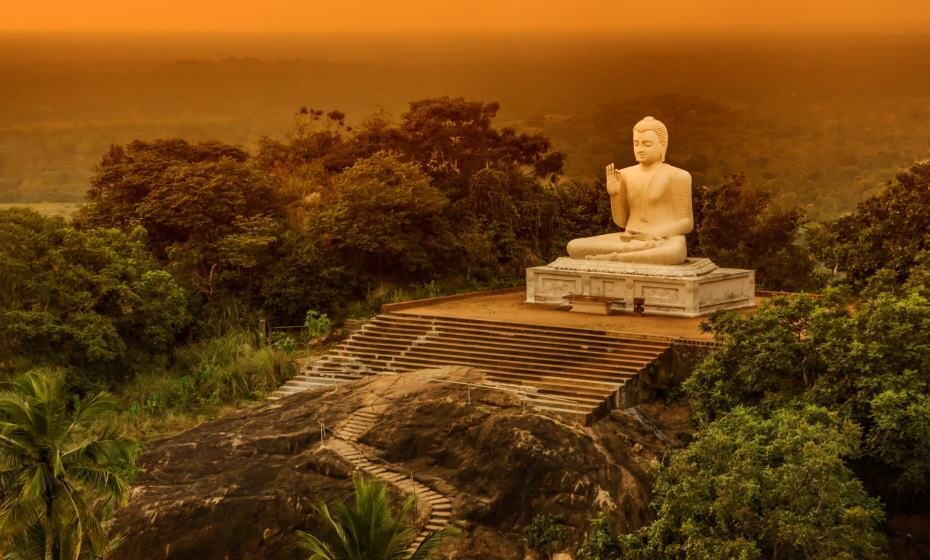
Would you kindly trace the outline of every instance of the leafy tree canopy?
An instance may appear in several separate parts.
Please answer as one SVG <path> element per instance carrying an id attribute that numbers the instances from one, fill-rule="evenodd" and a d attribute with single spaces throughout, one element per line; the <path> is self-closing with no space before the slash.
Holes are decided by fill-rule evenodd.
<path id="1" fill-rule="evenodd" d="M 658 519 L 638 533 L 624 537 L 625 558 L 656 559 L 716 559 L 720 558 L 798 560 L 848 558 L 881 559 L 884 538 L 879 529 L 884 516 L 879 501 L 870 497 L 844 462 L 859 453 L 860 433 L 858 427 L 817 406 L 796 409 L 782 408 L 767 416 L 755 409 L 739 406 L 701 430 L 687 448 L 673 454 L 668 465 L 659 471 L 653 504 Z"/>
<path id="2" fill-rule="evenodd" d="M 926 436 L 930 419 L 927 397 L 930 392 L 930 300 L 917 289 L 902 295 L 884 294 L 851 311 L 847 301 L 829 294 L 823 300 L 800 296 L 770 299 L 751 315 L 722 314 L 713 316 L 708 325 L 723 346 L 700 365 L 683 386 L 692 399 L 696 417 L 702 422 L 710 421 L 742 403 L 772 409 L 793 401 L 813 402 L 835 410 L 862 426 L 866 434 L 865 460 L 882 467 L 883 494 L 912 499 L 930 494 L 930 443 Z"/>
<path id="3" fill-rule="evenodd" d="M 25 209 L 0 210 L 0 351 L 6 367 L 15 367 L 18 359 L 34 364 L 54 364 L 114 375 L 126 374 L 146 356 L 165 352 L 190 319 L 187 309 L 187 295 L 170 274 L 160 268 L 146 250 L 144 233 L 140 228 L 127 233 L 114 229 L 75 229 L 59 219 L 46 218 Z"/>
<path id="4" fill-rule="evenodd" d="M 443 212 L 448 203 L 444 195 L 430 184 L 428 177 L 415 165 L 400 161 L 395 155 L 381 152 L 359 161 L 334 178 L 331 190 L 312 202 L 309 227 L 325 250 L 338 252 L 340 261 L 353 264 L 376 278 L 390 277 L 401 278 L 431 270 L 447 256 L 454 244 Z"/>
<path id="5" fill-rule="evenodd" d="M 125 146 L 112 146 L 98 165 L 87 195 L 87 204 L 81 209 L 80 220 L 84 225 L 110 227 L 143 226 L 148 233 L 148 243 L 157 255 L 163 256 L 172 245 L 193 242 L 206 244 L 238 231 L 231 217 L 249 218 L 267 215 L 280 215 L 283 205 L 269 176 L 258 172 L 248 164 L 248 154 L 241 149 L 216 142 L 191 144 L 183 140 L 173 139 L 149 142 L 135 141 Z"/>
<path id="6" fill-rule="evenodd" d="M 840 218 L 827 226 L 827 234 L 817 246 L 818 257 L 831 267 L 846 273 L 854 288 L 863 289 L 873 277 L 887 283 L 890 278 L 899 283 L 904 281 L 921 253 L 930 250 L 930 178 L 930 160 L 913 164 L 908 170 L 898 174 L 895 181 L 888 184 L 884 190 L 860 203 L 855 211 Z"/>
<path id="7" fill-rule="evenodd" d="M 189 286 L 195 288 L 210 299 L 229 281 L 233 286 L 225 286 L 229 292 L 239 282 L 248 283 L 242 278 L 243 270 L 254 271 L 279 233 L 277 222 L 283 215 L 285 202 L 271 176 L 250 164 L 248 154 L 239 148 L 216 142 L 193 144 L 177 139 L 148 142 L 135 141 L 124 147 L 114 146 L 104 156 L 98 165 L 87 196 L 87 204 L 81 211 L 78 222 L 84 226 L 128 228 L 141 225 L 147 233 L 147 245 L 159 259 L 180 272 Z"/>
<path id="8" fill-rule="evenodd" d="M 400 117 L 404 151 L 444 185 L 449 180 L 455 183 L 458 176 L 465 181 L 485 166 L 526 167 L 538 178 L 550 177 L 561 173 L 565 155 L 552 150 L 549 141 L 543 135 L 518 133 L 512 128 L 495 129 L 492 122 L 501 106 L 495 102 L 468 101 L 463 98 L 438 97 L 411 101 L 409 110 Z"/>
<path id="9" fill-rule="evenodd" d="M 771 192 L 749 188 L 743 176 L 732 176 L 730 180 L 714 188 L 703 187 L 696 190 L 695 212 L 698 252 L 721 266 L 754 269 L 759 287 L 787 291 L 810 289 L 813 284 L 814 261 L 808 251 L 797 243 L 800 228 L 805 220 L 798 209 L 783 210 L 775 206 Z"/>

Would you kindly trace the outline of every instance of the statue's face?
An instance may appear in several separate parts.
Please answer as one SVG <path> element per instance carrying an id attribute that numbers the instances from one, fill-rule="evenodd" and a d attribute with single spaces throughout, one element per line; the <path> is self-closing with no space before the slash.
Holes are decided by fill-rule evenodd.
<path id="1" fill-rule="evenodd" d="M 664 148 L 655 132 L 651 131 L 640 132 L 635 130 L 633 132 L 633 141 L 634 155 L 637 162 L 647 165 L 661 161 Z"/>

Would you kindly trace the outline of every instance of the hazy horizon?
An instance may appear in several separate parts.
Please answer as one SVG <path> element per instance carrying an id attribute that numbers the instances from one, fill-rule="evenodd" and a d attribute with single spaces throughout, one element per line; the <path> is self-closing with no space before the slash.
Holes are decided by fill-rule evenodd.
<path id="1" fill-rule="evenodd" d="M 463 0 L 436 2 L 426 5 L 418 0 L 398 0 L 388 3 L 371 0 L 359 0 L 349 3 L 313 3 L 288 0 L 265 0 L 257 10 L 255 3 L 244 0 L 177 0 L 141 1 L 129 4 L 119 0 L 88 0 L 78 3 L 62 0 L 38 0 L 7 6 L 0 21 L 0 30 L 53 31 L 260 32 L 285 33 L 324 32 L 329 33 L 499 31 L 509 32 L 578 31 L 682 30 L 708 28 L 773 27 L 894 28 L 903 26 L 909 28 L 930 23 L 930 13 L 924 0 L 892 0 L 882 3 L 866 0 L 831 0 L 816 2 L 804 0 L 772 0 L 765 2 L 722 0 L 665 0 L 659 5 L 648 3 L 622 3 L 615 0 L 590 0 L 582 5 L 568 0 L 537 0 L 531 7 L 519 0 Z"/>
<path id="2" fill-rule="evenodd" d="M 398 117 L 412 100 L 445 95 L 501 103 L 496 125 L 546 134 L 567 156 L 566 175 L 591 178 L 601 173 L 606 162 L 625 162 L 630 153 L 624 140 L 632 123 L 647 113 L 666 119 L 672 133 L 671 161 L 704 168 L 695 179 L 714 185 L 731 173 L 746 173 L 754 184 L 774 191 L 784 204 L 800 204 L 811 214 L 832 215 L 846 210 L 914 160 L 930 157 L 930 34 L 817 34 L 720 36 L 708 33 L 693 35 L 520 34 L 357 36 L 192 34 L 0 34 L 0 197 L 0 201 L 64 202 L 81 200 L 96 161 L 111 144 L 158 138 L 214 139 L 251 148 L 261 136 L 284 138 L 300 106 L 346 111 L 349 124 L 382 109 Z"/>

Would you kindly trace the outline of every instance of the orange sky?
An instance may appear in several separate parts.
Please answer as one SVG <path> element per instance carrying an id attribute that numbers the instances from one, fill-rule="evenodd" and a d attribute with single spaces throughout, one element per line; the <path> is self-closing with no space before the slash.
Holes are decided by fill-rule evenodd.
<path id="1" fill-rule="evenodd" d="M 23 0 L 4 0 L 0 16 L 0 31 L 199 32 L 339 33 L 485 31 L 494 32 L 647 30 L 661 27 L 686 28 L 762 26 L 848 27 L 914 31 L 930 25 L 930 0 L 638 0 L 482 0 L 460 1 L 428 0 Z"/>

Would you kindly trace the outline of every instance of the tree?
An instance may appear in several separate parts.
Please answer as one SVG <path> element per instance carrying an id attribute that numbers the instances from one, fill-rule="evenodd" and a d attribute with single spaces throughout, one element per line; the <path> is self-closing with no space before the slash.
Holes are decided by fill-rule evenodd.
<path id="1" fill-rule="evenodd" d="M 707 357 L 684 383 L 683 387 L 691 400 L 695 416 L 701 422 L 709 422 L 740 404 L 766 406 L 772 403 L 776 406 L 793 399 L 810 389 L 827 368 L 819 346 L 821 339 L 812 336 L 814 315 L 826 318 L 827 314 L 844 314 L 843 308 L 828 307 L 809 296 L 792 296 L 766 299 L 753 314 L 718 313 L 708 319 L 704 328 L 714 333 L 715 340 L 722 346 Z"/>
<path id="2" fill-rule="evenodd" d="M 804 296 L 769 299 L 752 315 L 720 314 L 712 316 L 708 326 L 722 346 L 701 363 L 684 385 L 698 421 L 704 425 L 740 404 L 758 406 L 763 410 L 772 410 L 794 400 L 819 404 L 844 415 L 864 428 L 866 444 L 861 473 L 870 474 L 866 481 L 888 499 L 917 503 L 930 493 L 930 445 L 926 436 L 930 413 L 926 397 L 930 390 L 930 299 L 924 294 L 925 286 L 916 286 L 901 294 L 882 293 L 850 312 L 850 301 L 829 292 L 821 299 Z"/>
<path id="3" fill-rule="evenodd" d="M 855 289 L 862 290 L 873 277 L 889 275 L 898 283 L 904 282 L 921 253 L 930 250 L 930 213 L 926 212 L 930 204 L 930 160 L 913 164 L 908 170 L 898 174 L 894 183 L 890 183 L 879 193 L 861 202 L 854 211 L 829 224 L 826 239 L 817 248 L 818 256 L 828 266 L 846 274 Z"/>
<path id="4" fill-rule="evenodd" d="M 851 317 L 834 325 L 827 331 L 824 324 L 821 347 L 827 372 L 811 393 L 813 398 L 847 414 L 866 429 L 866 458 L 875 468 L 866 468 L 867 481 L 884 495 L 900 503 L 921 504 L 930 494 L 930 401 L 927 396 L 930 392 L 930 299 L 916 289 L 900 295 L 882 294 L 871 299 Z"/>
<path id="5" fill-rule="evenodd" d="M 231 181 L 229 175 L 235 172 L 248 161 L 248 154 L 243 149 L 213 141 L 195 144 L 178 139 L 147 142 L 136 140 L 123 147 L 114 145 L 105 153 L 96 167 L 80 216 L 82 222 L 92 226 L 125 228 L 134 224 L 143 225 L 152 235 L 150 243 L 160 248 L 192 233 L 200 233 L 210 226 L 204 221 L 239 201 L 215 200 L 220 203 L 210 209 L 205 199 L 197 200 L 198 196 L 213 194 L 213 199 L 220 199 L 223 195 L 236 190 L 237 182 Z M 194 214 L 202 210 L 207 211 L 189 224 L 181 216 L 158 213 L 159 205 L 174 203 L 173 211 Z M 157 223 L 167 220 L 180 222 L 181 230 L 173 231 L 169 221 L 162 230 L 144 219 L 143 214 Z M 188 193 L 188 180 L 192 180 L 211 191 Z M 263 191 L 247 198 L 255 204 L 267 204 L 267 198 L 262 201 Z M 189 194 L 191 198 L 185 199 L 184 194 Z"/>
<path id="6" fill-rule="evenodd" d="M 330 111 L 323 121 L 324 111 L 310 108 L 302 107 L 295 116 L 295 127 L 287 134 L 288 142 L 284 143 L 264 136 L 259 140 L 256 161 L 261 168 L 270 171 L 283 178 L 289 175 L 299 175 L 306 167 L 315 165 L 327 173 L 336 173 L 351 165 L 356 158 L 352 145 L 347 141 L 342 132 L 352 130 L 345 125 L 346 114 L 337 110 Z"/>
<path id="7" fill-rule="evenodd" d="M 487 167 L 473 174 L 468 185 L 467 195 L 456 204 L 451 212 L 452 220 L 460 223 L 457 229 L 468 231 L 471 235 L 459 236 L 460 241 L 467 243 L 466 252 L 470 276 L 491 278 L 512 275 L 512 268 L 517 267 L 523 272 L 522 264 L 527 240 L 520 238 L 517 234 L 522 218 L 515 199 L 520 194 L 512 191 L 519 178 L 500 170 Z"/>
<path id="8" fill-rule="evenodd" d="M 187 294 L 169 273 L 161 269 L 145 248 L 145 234 L 139 227 L 127 233 L 114 229 L 75 229 L 60 219 L 46 218 L 26 209 L 0 210 L 0 359 L 9 370 L 24 361 L 26 366 L 46 364 L 77 368 L 100 378 L 101 374 L 125 375 L 154 354 L 165 353 L 190 319 L 187 309 Z"/>
<path id="9" fill-rule="evenodd" d="M 624 546 L 635 551 L 625 557 L 665 559 L 716 559 L 721 558 L 797 560 L 848 558 L 881 559 L 884 539 L 879 527 L 884 519 L 879 500 L 869 497 L 844 461 L 858 456 L 860 432 L 857 426 L 820 407 L 782 408 L 767 416 L 755 409 L 740 406 L 698 432 L 689 447 L 673 454 L 668 465 L 658 472 L 653 505 L 658 518 L 638 534 L 624 537 Z"/>
<path id="10" fill-rule="evenodd" d="M 351 507 L 338 500 L 331 509 L 323 502 L 314 508 L 324 525 L 322 532 L 317 536 L 298 530 L 301 548 L 309 554 L 309 560 L 425 560 L 439 544 L 446 532 L 431 532 L 411 556 L 406 552 L 417 536 L 417 529 L 407 521 L 414 508 L 414 501 L 412 496 L 406 500 L 397 515 L 392 514 L 386 486 L 375 480 L 367 480 L 359 475 L 354 477 L 355 501 Z"/>
<path id="11" fill-rule="evenodd" d="M 287 321 L 291 324 L 304 319 L 308 309 L 318 310 L 338 321 L 344 317 L 346 309 L 353 299 L 363 297 L 363 281 L 349 267 L 328 255 L 311 239 L 297 232 L 286 230 L 270 257 L 271 261 L 261 276 L 260 298 L 263 309 L 278 321 Z"/>
<path id="12" fill-rule="evenodd" d="M 758 285 L 769 289 L 794 291 L 812 288 L 814 281 L 812 274 L 815 264 L 809 252 L 798 243 L 800 228 L 804 222 L 803 214 L 797 209 L 782 210 L 774 206 L 771 192 L 748 188 L 745 177 L 733 176 L 730 180 L 715 188 L 697 188 L 695 208 L 698 252 L 721 266 L 755 269 Z"/>
<path id="13" fill-rule="evenodd" d="M 567 180 L 560 183 L 554 190 L 554 194 L 559 212 L 560 244 L 564 244 L 573 239 L 603 234 L 612 231 L 617 231 L 617 227 L 613 221 L 610 206 L 610 199 L 606 189 L 604 179 L 600 178 L 590 182 L 575 180 Z"/>
<path id="14" fill-rule="evenodd" d="M 41 535 L 44 559 L 79 559 L 85 546 L 98 555 L 106 552 L 108 541 L 101 520 L 114 504 L 125 498 L 129 488 L 127 477 L 133 472 L 138 445 L 123 436 L 115 426 L 103 420 L 116 403 L 108 394 L 100 393 L 76 400 L 72 408 L 63 373 L 47 370 L 34 370 L 20 377 L 0 391 L 0 487 L 0 534 L 19 548 L 29 548 L 30 536 Z"/>
<path id="15" fill-rule="evenodd" d="M 552 150 L 549 140 L 542 135 L 518 133 L 512 128 L 495 129 L 492 122 L 501 106 L 496 102 L 467 101 L 463 98 L 438 97 L 411 101 L 409 110 L 401 116 L 402 149 L 408 157 L 419 164 L 435 180 L 437 185 L 454 201 L 465 195 L 465 188 L 474 173 L 488 166 L 500 168 L 521 168 L 538 178 L 551 178 L 561 172 L 565 154 Z"/>
<path id="16" fill-rule="evenodd" d="M 268 231 L 268 222 L 282 218 L 285 203 L 271 175 L 252 165 L 246 152 L 236 147 L 214 142 L 195 144 L 176 139 L 150 142 L 134 141 L 125 147 L 112 146 L 97 166 L 87 196 L 87 203 L 79 213 L 79 224 L 84 227 L 117 227 L 126 230 L 139 225 L 147 231 L 146 244 L 162 262 L 181 271 L 192 286 L 209 298 L 218 290 L 216 272 L 225 270 L 223 246 L 237 243 L 244 237 L 255 237 L 256 228 Z"/>
<path id="17" fill-rule="evenodd" d="M 414 165 L 402 162 L 394 155 L 381 152 L 368 158 L 360 160 L 334 179 L 331 191 L 313 202 L 310 209 L 311 218 L 308 226 L 323 250 L 339 256 L 335 259 L 365 273 L 368 278 L 423 279 L 441 267 L 455 245 L 443 212 L 447 204 L 446 198 L 429 183 L 429 179 Z"/>

